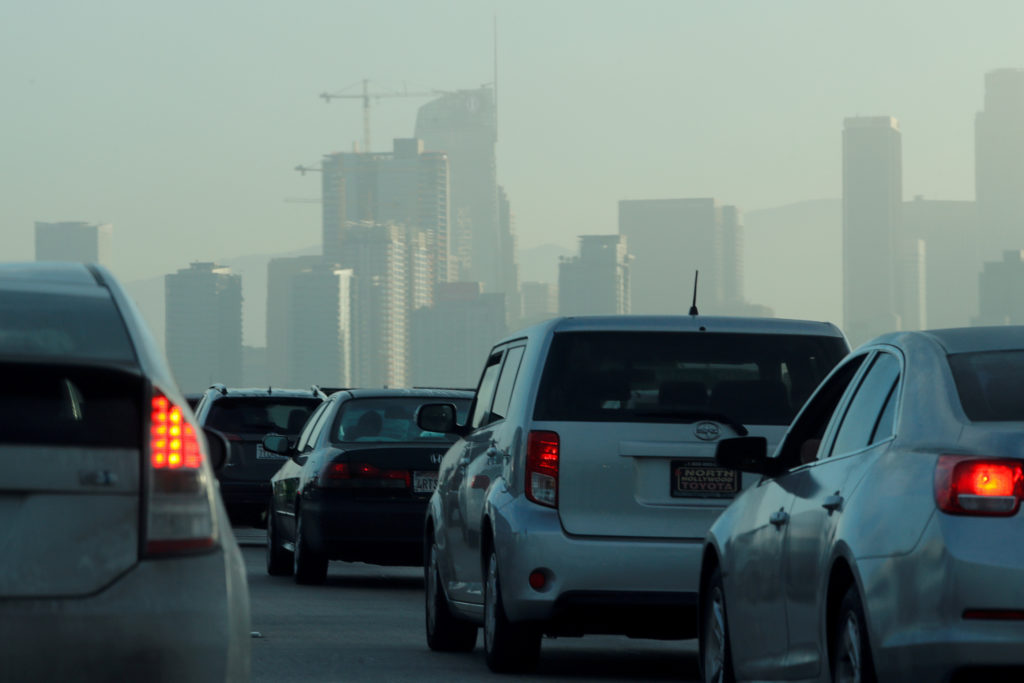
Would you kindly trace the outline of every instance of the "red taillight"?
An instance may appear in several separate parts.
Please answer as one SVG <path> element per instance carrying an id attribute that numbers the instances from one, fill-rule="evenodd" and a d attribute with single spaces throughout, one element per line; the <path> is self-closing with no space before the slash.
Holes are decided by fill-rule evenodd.
<path id="1" fill-rule="evenodd" d="M 1015 514 L 1024 495 L 1024 462 L 1010 459 L 996 459 L 954 455 L 940 455 L 935 472 L 935 500 L 940 510 L 951 514 L 1005 516 Z"/>
<path id="2" fill-rule="evenodd" d="M 531 431 L 528 436 L 525 475 L 525 492 L 528 499 L 539 504 L 556 508 L 558 504 L 559 434 L 549 431 Z"/>
<path id="3" fill-rule="evenodd" d="M 356 487 L 367 488 L 411 488 L 411 474 L 409 470 L 387 470 L 365 463 L 332 462 L 320 473 L 319 482 L 321 486 L 329 486 L 352 488 Z"/>
<path id="4" fill-rule="evenodd" d="M 159 391 L 154 391 L 151 401 L 148 481 L 146 511 L 145 551 L 147 555 L 169 555 L 193 552 L 215 546 L 215 531 L 212 508 L 213 504 L 207 473 L 202 467 L 204 455 L 195 429 L 184 416 L 181 409 Z"/>

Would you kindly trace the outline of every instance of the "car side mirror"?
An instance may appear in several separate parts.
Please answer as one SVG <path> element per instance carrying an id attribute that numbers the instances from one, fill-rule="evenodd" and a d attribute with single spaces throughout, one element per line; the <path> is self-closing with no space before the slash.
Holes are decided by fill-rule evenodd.
<path id="1" fill-rule="evenodd" d="M 719 441 L 716 449 L 715 458 L 716 464 L 723 467 L 744 472 L 759 474 L 771 474 L 775 469 L 775 462 L 767 456 L 767 438 L 758 436 L 730 438 Z"/>
<path id="2" fill-rule="evenodd" d="M 291 454 L 291 445 L 287 436 L 275 434 L 269 434 L 264 437 L 262 441 L 263 448 L 268 451 L 281 455 L 287 456 Z"/>
<path id="3" fill-rule="evenodd" d="M 203 431 L 207 442 L 207 451 L 212 469 L 216 472 L 220 471 L 227 462 L 230 451 L 230 445 L 223 433 L 208 427 L 203 427 Z"/>
<path id="4" fill-rule="evenodd" d="M 460 433 L 456 420 L 457 414 L 455 404 L 445 403 L 447 404 L 425 404 L 419 407 L 416 414 L 416 424 L 421 430 L 445 434 Z"/>

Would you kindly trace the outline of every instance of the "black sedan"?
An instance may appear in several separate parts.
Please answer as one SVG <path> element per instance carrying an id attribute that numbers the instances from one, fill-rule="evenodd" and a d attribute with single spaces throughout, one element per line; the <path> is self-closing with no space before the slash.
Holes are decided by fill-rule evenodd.
<path id="1" fill-rule="evenodd" d="M 268 512 L 267 572 L 272 575 L 294 575 L 297 583 L 323 583 L 330 560 L 357 561 L 383 565 L 422 566 L 422 534 L 426 505 L 436 485 L 438 465 L 454 439 L 447 435 L 421 430 L 416 424 L 416 413 L 422 404 L 443 402 L 455 404 L 463 421 L 474 393 L 461 390 L 429 389 L 365 389 L 336 391 L 316 409 L 294 444 L 285 436 L 273 434 L 263 438 L 264 449 L 289 457 L 271 480 L 272 497 Z"/>

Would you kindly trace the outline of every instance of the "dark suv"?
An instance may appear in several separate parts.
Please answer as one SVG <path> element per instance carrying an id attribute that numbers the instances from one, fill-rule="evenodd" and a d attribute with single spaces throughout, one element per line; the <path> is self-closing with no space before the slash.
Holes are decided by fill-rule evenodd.
<path id="1" fill-rule="evenodd" d="M 233 523 L 262 526 L 270 497 L 270 479 L 286 458 L 263 448 L 261 441 L 265 435 L 272 432 L 296 439 L 309 416 L 327 396 L 316 386 L 305 390 L 273 388 L 229 388 L 216 383 L 206 391 L 195 411 L 201 425 L 218 430 L 226 436 L 231 446 L 231 452 L 227 463 L 218 473 L 221 495 Z"/>

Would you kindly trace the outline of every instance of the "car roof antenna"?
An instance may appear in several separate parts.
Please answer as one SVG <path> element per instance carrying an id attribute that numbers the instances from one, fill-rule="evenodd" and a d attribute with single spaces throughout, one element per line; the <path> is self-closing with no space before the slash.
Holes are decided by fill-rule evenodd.
<path id="1" fill-rule="evenodd" d="M 697 297 L 697 286 L 699 273 L 698 269 L 695 273 L 692 304 L 689 311 L 689 315 L 694 316 L 698 315 L 698 311 L 696 303 Z"/>

